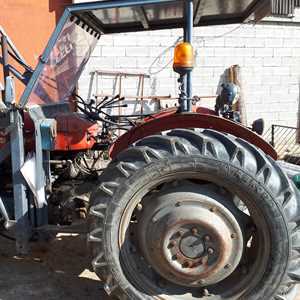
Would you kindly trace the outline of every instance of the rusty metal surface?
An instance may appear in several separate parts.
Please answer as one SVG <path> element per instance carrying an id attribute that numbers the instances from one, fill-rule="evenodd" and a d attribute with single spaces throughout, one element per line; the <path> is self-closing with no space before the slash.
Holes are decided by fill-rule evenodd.
<path id="1" fill-rule="evenodd" d="M 210 190 L 206 187 L 188 184 L 179 187 L 175 187 L 154 195 L 143 203 L 144 210 L 138 219 L 143 221 L 139 227 L 139 243 L 141 251 L 150 265 L 164 278 L 180 286 L 195 287 L 205 286 L 217 283 L 228 277 L 235 269 L 240 262 L 243 250 L 243 234 L 237 221 L 229 210 L 213 198 L 213 193 L 209 196 Z"/>
<path id="2" fill-rule="evenodd" d="M 80 114 L 71 113 L 67 114 L 60 114 L 55 118 L 57 122 L 57 136 L 55 140 L 55 151 L 62 151 L 91 149 L 95 143 L 95 139 L 92 138 L 96 136 L 101 132 L 100 125 L 92 122 L 84 118 Z"/>

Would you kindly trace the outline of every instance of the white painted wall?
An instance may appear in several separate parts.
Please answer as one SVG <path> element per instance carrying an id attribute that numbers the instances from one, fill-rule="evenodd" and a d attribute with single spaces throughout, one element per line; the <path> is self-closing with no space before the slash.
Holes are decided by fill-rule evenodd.
<path id="1" fill-rule="evenodd" d="M 268 125 L 272 123 L 296 126 L 298 118 L 298 110 L 300 75 L 300 26 L 296 22 L 294 26 L 254 25 L 236 25 L 196 28 L 194 34 L 194 46 L 196 50 L 196 67 L 193 73 L 193 91 L 194 95 L 204 96 L 215 95 L 220 77 L 226 68 L 234 64 L 241 65 L 244 84 L 244 92 L 247 109 L 247 118 L 249 123 L 261 116 L 267 121 Z M 173 71 L 171 62 L 173 54 L 173 46 L 169 49 L 182 34 L 182 30 L 165 30 L 163 31 L 123 34 L 104 36 L 100 39 L 91 59 L 80 80 L 79 89 L 83 96 L 87 95 L 89 80 L 89 72 L 96 69 L 145 72 L 151 75 L 151 79 L 146 82 L 146 94 L 167 95 L 177 96 L 177 76 Z M 106 93 L 112 93 L 112 87 L 113 83 L 111 79 L 104 79 L 99 81 L 100 90 Z M 123 82 L 128 96 L 136 93 L 136 81 L 128 80 Z M 153 104 L 149 107 L 153 108 Z"/>

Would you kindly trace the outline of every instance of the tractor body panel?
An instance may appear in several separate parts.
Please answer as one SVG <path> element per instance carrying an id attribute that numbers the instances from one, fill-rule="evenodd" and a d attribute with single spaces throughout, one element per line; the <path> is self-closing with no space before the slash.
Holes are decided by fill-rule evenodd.
<path id="1" fill-rule="evenodd" d="M 101 127 L 96 123 L 90 121 L 83 117 L 79 114 L 73 113 L 68 114 L 61 114 L 56 117 L 57 125 L 57 135 L 55 139 L 55 146 L 54 151 L 81 151 L 85 150 L 90 149 L 94 146 L 96 142 L 95 138 L 99 135 L 101 131 Z"/>
<path id="2" fill-rule="evenodd" d="M 203 128 L 212 129 L 221 132 L 227 133 L 245 140 L 259 148 L 274 159 L 277 159 L 277 154 L 273 147 L 261 137 L 249 129 L 241 125 L 226 119 L 216 116 L 208 114 L 192 113 L 188 113 L 176 114 L 169 111 L 169 114 L 166 112 L 159 117 L 155 118 L 132 129 L 120 137 L 111 147 L 109 152 L 111 157 L 114 158 L 122 151 L 135 142 L 147 136 L 160 133 L 160 132 L 178 128 Z"/>

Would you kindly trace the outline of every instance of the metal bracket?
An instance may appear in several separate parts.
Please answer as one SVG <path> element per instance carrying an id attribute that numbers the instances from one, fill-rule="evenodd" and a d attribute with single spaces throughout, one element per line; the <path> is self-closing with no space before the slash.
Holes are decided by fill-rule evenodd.
<path id="1" fill-rule="evenodd" d="M 148 21 L 147 15 L 143 7 L 137 7 L 136 10 L 137 14 L 138 13 L 140 20 L 140 21 L 142 24 L 144 28 L 144 29 L 148 29 L 150 28 L 149 23 L 149 19 Z"/>
<path id="2" fill-rule="evenodd" d="M 8 104 L 12 105 L 15 104 L 15 87 L 14 80 L 12 76 L 8 76 L 6 77 L 5 86 L 5 103 Z"/>
<path id="3" fill-rule="evenodd" d="M 50 151 L 54 149 L 54 144 L 55 138 L 57 134 L 57 121 L 54 119 L 43 119 L 45 120 L 40 120 L 39 125 L 40 123 L 41 141 L 42 150 Z"/>
<path id="4" fill-rule="evenodd" d="M 35 137 L 35 180 L 35 192 L 37 207 L 37 221 L 36 219 L 37 226 L 42 226 L 48 224 L 48 216 L 46 194 L 46 189 L 47 183 L 50 183 L 49 172 L 50 167 L 49 162 L 50 161 L 49 152 L 53 147 L 54 138 L 56 134 L 56 121 L 53 119 L 48 119 L 46 118 L 42 109 L 40 106 L 36 106 L 29 109 L 29 114 L 34 123 L 35 127 L 36 136 Z"/>
<path id="5" fill-rule="evenodd" d="M 200 21 L 201 17 L 202 18 L 206 3 L 206 0 L 199 0 L 198 2 L 198 6 L 197 6 L 194 18 L 194 25 L 197 26 Z"/>

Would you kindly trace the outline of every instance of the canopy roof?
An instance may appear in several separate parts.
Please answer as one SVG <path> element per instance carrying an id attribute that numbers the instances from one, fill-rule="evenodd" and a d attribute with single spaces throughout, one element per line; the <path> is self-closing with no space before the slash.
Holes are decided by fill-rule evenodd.
<path id="1" fill-rule="evenodd" d="M 69 7 L 70 12 L 101 33 L 115 33 L 135 31 L 165 29 L 182 27 L 184 24 L 184 0 L 124 0 L 122 1 L 117 0 L 113 1 L 101 1 L 78 4 Z M 218 25 L 223 24 L 238 23 L 242 23 L 251 17 L 254 21 L 258 21 L 262 17 L 271 12 L 271 0 L 194 0 L 194 26 Z"/>

